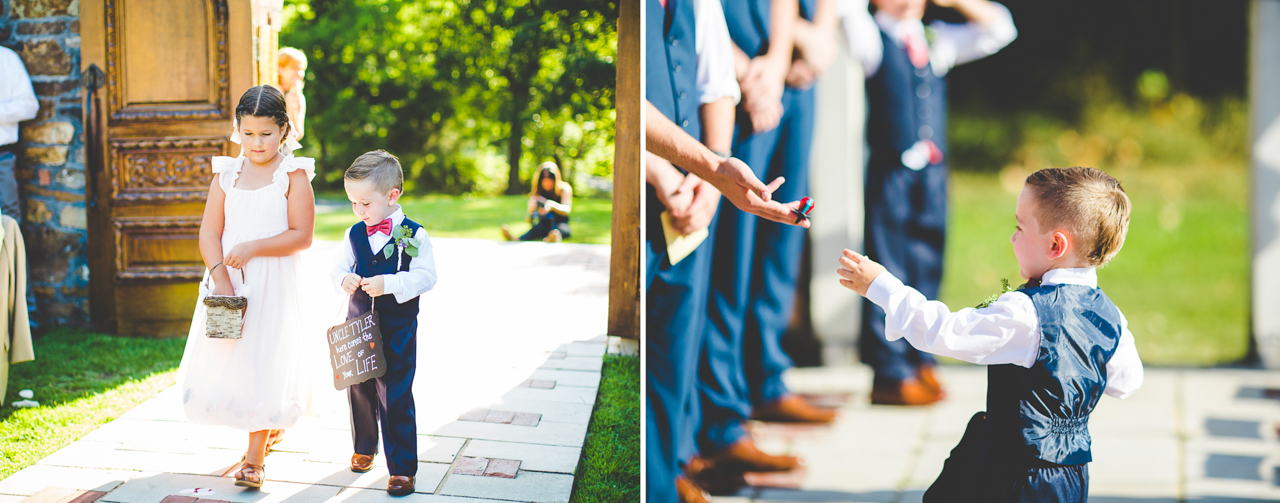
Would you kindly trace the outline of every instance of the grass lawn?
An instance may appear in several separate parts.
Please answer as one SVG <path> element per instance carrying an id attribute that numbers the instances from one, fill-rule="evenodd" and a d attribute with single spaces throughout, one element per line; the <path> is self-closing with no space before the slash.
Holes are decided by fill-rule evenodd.
<path id="1" fill-rule="evenodd" d="M 1113 262 L 1099 271 L 1099 285 L 1125 314 L 1145 364 L 1210 366 L 1238 361 L 1246 354 L 1248 342 L 1249 279 L 1247 170 L 1241 165 L 1206 166 L 1190 168 L 1150 168 L 1114 171 L 1110 173 L 1122 181 L 1134 207 L 1125 246 Z M 1014 227 L 1013 211 L 1022 179 L 960 172 L 952 172 L 951 212 L 941 299 L 954 309 L 975 305 L 1000 288 L 1000 278 L 1008 278 L 1013 285 L 1021 283 L 1009 239 Z"/>
<path id="2" fill-rule="evenodd" d="M 524 219 L 524 213 L 528 199 L 526 195 L 473 198 L 457 196 L 429 195 L 403 198 L 400 202 L 409 218 L 423 225 L 431 237 L 444 237 L 501 240 L 500 227 L 506 223 L 516 237 L 530 229 Z M 568 243 L 610 244 L 612 200 L 605 198 L 574 198 L 570 221 L 572 236 Z M 320 239 L 342 240 L 342 232 L 357 221 L 346 205 L 350 203 L 343 194 L 320 194 L 320 200 L 345 205 L 338 210 L 316 215 L 315 236 Z"/>
<path id="3" fill-rule="evenodd" d="M 35 360 L 11 366 L 8 386 L 0 412 L 0 480 L 36 462 L 124 413 L 173 384 L 185 344 L 185 338 L 157 339 L 111 336 L 59 329 L 34 340 Z M 33 389 L 39 408 L 19 409 L 9 406 L 23 389 Z"/>
<path id="4" fill-rule="evenodd" d="M 597 399 L 580 462 L 576 471 L 571 503 L 619 502 L 639 501 L 640 491 L 640 358 L 606 354 Z"/>

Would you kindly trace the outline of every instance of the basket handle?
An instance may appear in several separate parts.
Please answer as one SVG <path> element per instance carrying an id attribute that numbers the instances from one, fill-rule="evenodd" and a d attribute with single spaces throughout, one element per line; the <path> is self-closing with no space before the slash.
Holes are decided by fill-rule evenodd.
<path id="1" fill-rule="evenodd" d="M 212 270 L 217 267 L 221 265 L 227 268 L 221 260 L 220 262 L 209 268 L 208 269 L 209 274 L 205 276 L 205 277 L 202 281 L 203 286 L 207 289 L 211 291 L 210 283 L 212 278 Z M 245 274 L 243 269 L 237 269 L 241 272 L 242 278 L 242 284 L 246 279 Z M 234 287 L 233 292 L 234 294 Z"/>

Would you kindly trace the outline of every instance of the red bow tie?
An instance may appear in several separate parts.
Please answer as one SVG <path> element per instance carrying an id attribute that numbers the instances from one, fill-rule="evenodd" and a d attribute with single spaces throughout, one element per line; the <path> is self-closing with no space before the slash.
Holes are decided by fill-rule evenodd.
<path id="1" fill-rule="evenodd" d="M 378 232 L 382 232 L 390 237 L 392 226 L 392 218 L 386 218 L 381 222 L 371 226 L 367 226 L 367 235 L 371 236 Z"/>

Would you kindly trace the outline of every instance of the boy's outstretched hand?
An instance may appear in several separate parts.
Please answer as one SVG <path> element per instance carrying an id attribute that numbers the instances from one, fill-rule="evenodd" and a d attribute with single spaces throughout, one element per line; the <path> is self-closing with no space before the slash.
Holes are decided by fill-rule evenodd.
<path id="1" fill-rule="evenodd" d="M 361 277 L 355 274 L 348 274 L 343 278 L 342 287 L 345 293 L 349 295 L 361 287 Z"/>
<path id="2" fill-rule="evenodd" d="M 384 278 L 380 275 L 362 279 L 360 284 L 363 291 L 371 297 L 377 297 L 384 294 Z"/>
<path id="3" fill-rule="evenodd" d="M 854 291 L 860 295 L 865 296 L 870 285 L 879 275 L 886 272 L 885 267 L 861 254 L 845 249 L 842 257 L 838 260 L 841 266 L 837 272 L 842 278 L 840 282 L 842 286 Z"/>

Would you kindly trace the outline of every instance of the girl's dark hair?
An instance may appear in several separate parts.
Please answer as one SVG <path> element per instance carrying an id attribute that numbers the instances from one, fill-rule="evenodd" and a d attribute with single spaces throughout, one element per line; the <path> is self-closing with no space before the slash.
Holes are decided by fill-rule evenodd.
<path id="1" fill-rule="evenodd" d="M 238 125 L 244 116 L 263 117 L 271 118 L 284 131 L 283 136 L 288 137 L 288 132 L 289 119 L 283 94 L 277 88 L 267 85 L 261 85 L 250 88 L 243 94 L 235 111 L 235 117 Z"/>

